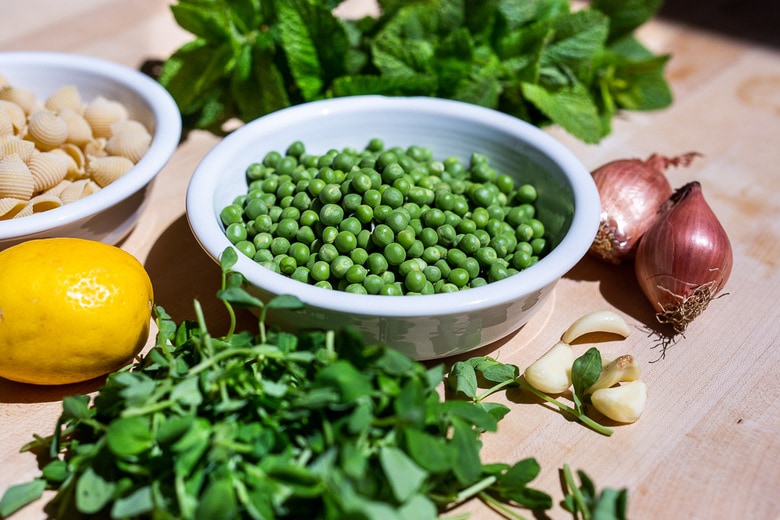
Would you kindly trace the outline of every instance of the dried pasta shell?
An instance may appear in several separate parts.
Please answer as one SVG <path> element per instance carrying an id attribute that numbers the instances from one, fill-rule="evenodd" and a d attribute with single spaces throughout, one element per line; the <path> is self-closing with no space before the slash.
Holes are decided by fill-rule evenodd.
<path id="1" fill-rule="evenodd" d="M 118 121 L 124 120 L 128 118 L 128 113 L 126 107 L 122 104 L 113 100 L 109 100 L 102 96 L 98 96 L 88 103 L 84 113 L 84 117 L 89 123 L 92 128 L 94 137 L 105 137 L 107 138 L 111 136 L 111 126 Z"/>
<path id="2" fill-rule="evenodd" d="M 149 149 L 152 138 L 148 131 L 144 128 L 139 129 L 131 125 L 115 134 L 107 140 L 105 149 L 111 155 L 126 157 L 135 164 L 140 160 Z"/>
<path id="3" fill-rule="evenodd" d="M 119 156 L 105 156 L 107 157 L 89 158 L 87 166 L 87 172 L 92 180 L 93 180 L 101 187 L 105 187 L 122 176 L 134 166 L 133 162 L 125 157 Z"/>
<path id="4" fill-rule="evenodd" d="M 59 110 L 58 115 L 66 122 L 68 133 L 66 140 L 67 143 L 72 143 L 81 147 L 93 140 L 92 128 L 87 121 L 81 114 L 74 110 L 69 108 Z"/>
<path id="5" fill-rule="evenodd" d="M 116 134 L 123 131 L 132 130 L 149 133 L 148 129 L 144 124 L 137 120 L 131 119 L 128 119 L 119 121 L 111 125 L 111 129 L 112 135 Z"/>
<path id="6" fill-rule="evenodd" d="M 0 198 L 0 220 L 9 220 L 13 218 L 26 207 L 28 201 L 9 197 Z"/>
<path id="7" fill-rule="evenodd" d="M 0 99 L 14 103 L 22 108 L 26 115 L 29 115 L 36 110 L 37 106 L 35 94 L 31 90 L 20 88 L 7 84 L 0 87 Z"/>
<path id="8" fill-rule="evenodd" d="M 34 192 L 34 181 L 31 173 L 28 167 L 22 159 L 15 153 L 0 159 L 0 198 L 12 198 L 25 200 L 29 200 L 32 196 Z"/>
<path id="9" fill-rule="evenodd" d="M 72 180 L 85 177 L 86 173 L 85 167 L 86 165 L 86 158 L 82 150 L 74 144 L 70 143 L 66 143 L 60 147 L 47 152 L 62 156 L 65 160 L 67 164 L 67 172 L 66 177 Z"/>
<path id="10" fill-rule="evenodd" d="M 100 190 L 100 187 L 94 182 L 89 179 L 83 179 L 69 183 L 64 188 L 59 195 L 64 204 L 68 204 L 74 202 L 92 194 Z"/>
<path id="11" fill-rule="evenodd" d="M 77 86 L 70 85 L 61 87 L 47 98 L 44 103 L 44 108 L 56 113 L 61 110 L 68 109 L 80 113 L 84 111 L 84 104 Z"/>
<path id="12" fill-rule="evenodd" d="M 27 164 L 34 181 L 34 189 L 35 193 L 47 190 L 64 180 L 69 171 L 69 156 L 62 154 L 51 152 L 42 152 L 34 155 Z"/>
<path id="13" fill-rule="evenodd" d="M 105 148 L 106 148 L 107 139 L 103 137 L 99 138 L 96 138 L 84 145 L 83 150 L 84 154 L 88 156 L 100 157 L 104 157 L 108 155 L 108 153 Z"/>
<path id="14" fill-rule="evenodd" d="M 13 122 L 11 118 L 7 111 L 0 109 L 0 135 L 14 135 L 14 127 Z"/>
<path id="15" fill-rule="evenodd" d="M 57 147 L 65 143 L 68 136 L 68 127 L 66 121 L 50 110 L 43 109 L 35 112 L 30 116 L 29 124 L 27 132 L 27 138 L 35 142 L 39 149 L 46 151 Z"/>
<path id="16" fill-rule="evenodd" d="M 30 199 L 27 204 L 31 208 L 33 213 L 39 213 L 60 207 L 64 204 L 61 198 L 55 195 L 47 193 L 43 193 Z"/>
<path id="17" fill-rule="evenodd" d="M 32 156 L 35 151 L 35 145 L 33 142 L 22 139 L 20 137 L 12 135 L 0 136 L 0 159 L 15 154 L 24 162 L 28 161 Z"/>
<path id="18" fill-rule="evenodd" d="M 27 202 L 26 202 L 24 206 L 13 218 L 16 219 L 32 215 L 34 211 L 34 209 L 32 205 Z"/>
<path id="19" fill-rule="evenodd" d="M 0 109 L 10 117 L 14 128 L 14 135 L 21 135 L 26 131 L 27 123 L 27 116 L 22 107 L 15 103 L 7 100 L 0 100 Z"/>

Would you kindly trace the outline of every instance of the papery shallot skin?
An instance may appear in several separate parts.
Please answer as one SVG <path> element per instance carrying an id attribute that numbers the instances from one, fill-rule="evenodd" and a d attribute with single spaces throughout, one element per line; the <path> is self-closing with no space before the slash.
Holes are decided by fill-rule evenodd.
<path id="1" fill-rule="evenodd" d="M 694 181 L 678 189 L 662 207 L 655 221 L 642 238 L 637 249 L 635 261 L 636 276 L 641 289 L 656 311 L 659 322 L 671 324 L 677 333 L 683 333 L 689 323 L 703 312 L 709 303 L 724 287 L 731 273 L 733 262 L 733 253 L 728 235 L 704 197 L 699 182 Z"/>
<path id="2" fill-rule="evenodd" d="M 624 260 L 634 258 L 639 240 L 651 225 L 660 207 L 674 192 L 664 172 L 669 166 L 688 165 L 697 154 L 693 152 L 676 157 L 667 157 L 656 154 L 651 155 L 647 160 L 635 159 L 622 159 L 610 162 L 593 171 L 592 176 L 600 194 L 602 208 L 599 229 L 590 250 L 591 254 L 612 264 L 619 264 Z"/>

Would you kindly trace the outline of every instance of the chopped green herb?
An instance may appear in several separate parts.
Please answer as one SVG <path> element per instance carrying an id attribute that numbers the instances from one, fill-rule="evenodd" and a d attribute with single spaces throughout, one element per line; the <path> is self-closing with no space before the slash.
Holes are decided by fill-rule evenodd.
<path id="1" fill-rule="evenodd" d="M 233 316 L 234 307 L 259 306 L 259 332 L 235 331 L 235 319 L 226 337 L 212 337 L 199 304 L 195 301 L 196 320 L 176 324 L 160 306 L 155 313 L 159 331 L 155 345 L 143 359 L 109 376 L 91 403 L 87 395 L 64 397 L 62 412 L 52 436 L 36 438 L 22 449 L 50 454 L 39 479 L 9 488 L 0 502 L 0 512 L 5 517 L 40 497 L 45 487 L 57 491 L 47 509 L 56 519 L 105 514 L 113 518 L 300 518 L 433 519 L 448 508 L 476 497 L 519 518 L 517 506 L 538 510 L 552 508 L 551 496 L 528 486 L 540 471 L 536 460 L 529 458 L 513 464 L 485 464 L 480 460 L 481 433 L 495 430 L 508 409 L 502 405 L 463 400 L 441 400 L 438 389 L 446 374 L 442 365 L 429 368 L 388 347 L 365 344 L 353 330 L 292 333 L 264 326 L 265 311 L 274 308 L 301 308 L 300 300 L 284 295 L 264 303 L 243 290 L 241 275 L 230 270 L 238 256 L 231 247 L 221 257 L 223 280 L 219 295 Z"/>

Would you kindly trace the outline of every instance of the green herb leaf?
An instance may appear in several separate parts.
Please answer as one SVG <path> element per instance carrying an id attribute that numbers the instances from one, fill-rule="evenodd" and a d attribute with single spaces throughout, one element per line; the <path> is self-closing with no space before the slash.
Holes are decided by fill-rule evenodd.
<path id="1" fill-rule="evenodd" d="M 386 477 L 387 477 L 390 487 L 396 500 L 400 502 L 405 502 L 419 491 L 428 475 L 426 471 L 419 466 L 400 449 L 390 446 L 385 446 L 380 449 L 379 454 L 379 458 Z"/>
<path id="2" fill-rule="evenodd" d="M 42 479 L 35 479 L 29 482 L 10 486 L 4 493 L 0 501 L 0 517 L 6 518 L 25 506 L 37 500 L 42 496 L 46 486 L 46 481 Z"/>

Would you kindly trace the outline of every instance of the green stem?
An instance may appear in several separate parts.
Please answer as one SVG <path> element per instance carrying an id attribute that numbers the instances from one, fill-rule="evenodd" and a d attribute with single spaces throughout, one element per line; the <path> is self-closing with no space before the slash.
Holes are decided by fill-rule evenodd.
<path id="1" fill-rule="evenodd" d="M 470 486 L 460 491 L 456 496 L 454 502 L 459 503 L 467 500 L 479 494 L 496 482 L 496 476 L 489 476 Z"/>
<path id="2" fill-rule="evenodd" d="M 568 464 L 564 464 L 563 470 L 564 472 L 564 478 L 568 491 L 571 495 L 575 503 L 575 508 L 572 512 L 577 519 L 577 510 L 581 512 L 583 520 L 590 520 L 590 513 L 586 503 L 586 501 L 580 489 L 576 484 L 570 468 Z"/>
<path id="3" fill-rule="evenodd" d="M 496 510 L 503 516 L 512 520 L 527 520 L 526 518 L 520 515 L 514 511 L 510 509 L 504 504 L 500 502 L 486 493 L 480 493 L 479 495 L 480 499 L 484 502 L 490 507 Z"/>
<path id="4" fill-rule="evenodd" d="M 259 346 L 244 348 L 231 348 L 223 350 L 204 360 L 190 369 L 189 372 L 190 375 L 196 375 L 225 359 L 234 356 L 246 355 L 252 357 L 257 357 L 261 356 L 272 357 L 281 353 L 276 347 L 265 345 L 257 345 Z"/>
<path id="5" fill-rule="evenodd" d="M 563 411 L 571 415 L 581 422 L 595 431 L 604 435 L 608 436 L 612 435 L 613 430 L 602 425 L 592 419 L 586 415 L 574 409 L 538 390 L 525 381 L 523 378 L 518 378 L 514 380 L 522 387 L 541 399 L 560 408 Z"/>
<path id="6" fill-rule="evenodd" d="M 517 384 L 517 381 L 514 379 L 508 379 L 492 387 L 481 394 L 475 397 L 475 401 L 479 402 L 494 393 L 501 389 L 514 384 Z"/>

